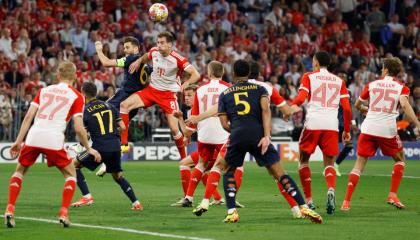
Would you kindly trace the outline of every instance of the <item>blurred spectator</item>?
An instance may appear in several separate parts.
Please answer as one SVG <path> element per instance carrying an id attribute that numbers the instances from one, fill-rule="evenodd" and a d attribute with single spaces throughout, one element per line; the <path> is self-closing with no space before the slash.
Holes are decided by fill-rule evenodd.
<path id="1" fill-rule="evenodd" d="M 12 107 L 9 98 L 7 95 L 8 94 L 0 93 L 0 141 L 2 141 L 7 140 L 11 138 L 11 131 L 12 129 L 11 124 L 13 119 L 12 116 Z"/>

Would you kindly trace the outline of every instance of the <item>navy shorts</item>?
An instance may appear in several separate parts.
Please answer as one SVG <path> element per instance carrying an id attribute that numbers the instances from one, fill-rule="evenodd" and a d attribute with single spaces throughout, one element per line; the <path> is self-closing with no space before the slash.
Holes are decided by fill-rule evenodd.
<path id="1" fill-rule="evenodd" d="M 118 89 L 114 95 L 106 101 L 106 102 L 115 107 L 118 111 L 119 113 L 120 109 L 120 104 L 125 100 L 131 95 L 134 93 L 132 92 L 128 92 L 122 89 Z M 138 110 L 139 109 L 132 109 L 129 114 L 131 120 L 136 114 L 137 114 Z"/>
<path id="2" fill-rule="evenodd" d="M 122 172 L 121 163 L 121 153 L 120 151 L 110 152 L 99 152 L 101 156 L 102 160 L 101 162 L 96 162 L 93 155 L 92 155 L 86 152 L 88 151 L 84 151 L 77 155 L 76 159 L 81 165 L 81 166 L 86 168 L 90 170 L 90 171 L 94 171 L 101 163 L 105 163 L 106 167 L 106 172 L 109 173 L 113 173 Z"/>
<path id="3" fill-rule="evenodd" d="M 227 147 L 227 151 L 225 156 L 225 160 L 229 166 L 234 167 L 241 167 L 243 164 L 245 156 L 247 152 L 254 156 L 258 165 L 261 166 L 270 166 L 278 162 L 280 158 L 278 153 L 272 144 L 269 145 L 267 152 L 263 156 L 261 153 L 261 149 L 258 145 L 258 143 L 237 143 L 237 144 L 230 142 Z"/>

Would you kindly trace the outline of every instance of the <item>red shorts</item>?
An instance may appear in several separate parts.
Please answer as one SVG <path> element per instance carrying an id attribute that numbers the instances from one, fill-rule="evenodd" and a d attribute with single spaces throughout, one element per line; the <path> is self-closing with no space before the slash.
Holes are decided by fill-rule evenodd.
<path id="1" fill-rule="evenodd" d="M 205 163 L 213 161 L 216 159 L 219 152 L 223 145 L 224 144 L 210 144 L 198 142 L 198 151 L 201 157 Z"/>
<path id="2" fill-rule="evenodd" d="M 387 138 L 365 134 L 362 133 L 359 137 L 358 144 L 357 154 L 362 157 L 370 157 L 374 156 L 378 148 L 380 148 L 383 154 L 387 156 L 395 156 L 399 152 L 403 150 L 403 147 L 400 139 L 398 135 L 392 138 Z"/>
<path id="3" fill-rule="evenodd" d="M 339 151 L 338 137 L 338 131 L 326 130 L 309 130 L 304 128 L 301 134 L 299 141 L 299 146 L 300 150 L 308 154 L 313 154 L 317 146 L 319 146 L 324 155 L 330 156 L 334 156 L 338 155 Z"/>
<path id="4" fill-rule="evenodd" d="M 50 167 L 55 166 L 59 168 L 63 168 L 72 163 L 72 161 L 68 155 L 66 150 L 65 149 L 57 150 L 53 150 L 36 147 L 28 146 L 24 145 L 20 152 L 19 159 L 18 157 L 18 162 L 23 166 L 28 167 L 34 164 L 39 155 L 40 154 L 44 154 L 46 156 L 48 167 Z"/>
<path id="5" fill-rule="evenodd" d="M 139 95 L 144 104 L 145 109 L 146 108 L 156 104 L 166 113 L 170 114 L 179 109 L 177 99 L 176 92 L 168 91 L 164 91 L 158 90 L 149 85 L 145 88 L 144 89 L 137 92 L 135 94 Z"/>

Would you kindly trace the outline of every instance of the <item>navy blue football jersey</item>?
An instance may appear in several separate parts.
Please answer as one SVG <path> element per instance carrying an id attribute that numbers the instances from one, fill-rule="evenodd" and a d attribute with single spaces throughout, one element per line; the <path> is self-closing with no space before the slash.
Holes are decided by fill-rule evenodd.
<path id="1" fill-rule="evenodd" d="M 248 82 L 240 82 L 226 89 L 219 97 L 218 110 L 219 115 L 222 114 L 226 114 L 230 122 L 231 133 L 230 138 L 230 142 L 255 141 L 259 141 L 264 134 L 262 119 L 262 109 L 260 103 L 260 99 L 263 97 L 268 97 L 267 91 L 264 87 Z"/>
<path id="2" fill-rule="evenodd" d="M 121 121 L 118 111 L 114 107 L 109 104 L 99 100 L 95 99 L 85 104 L 83 120 L 86 128 L 90 135 L 92 142 L 92 147 L 98 151 L 107 152 L 120 151 L 120 139 L 117 121 Z"/>
<path id="3" fill-rule="evenodd" d="M 116 60 L 117 62 L 117 66 L 123 68 L 124 68 L 124 80 L 121 85 L 121 87 L 124 91 L 132 93 L 141 90 L 147 86 L 148 84 L 148 72 L 146 71 L 147 67 L 147 64 L 141 64 L 138 70 L 132 74 L 130 74 L 129 70 L 129 66 L 134 62 L 141 56 L 137 55 L 128 55 L 128 56 Z"/>

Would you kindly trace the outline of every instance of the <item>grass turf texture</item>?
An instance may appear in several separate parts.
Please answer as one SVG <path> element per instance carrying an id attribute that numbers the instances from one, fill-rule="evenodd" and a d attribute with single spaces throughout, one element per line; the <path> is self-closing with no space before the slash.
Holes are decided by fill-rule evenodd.
<path id="1" fill-rule="evenodd" d="M 292 219 L 288 205 L 279 193 L 275 184 L 265 171 L 252 163 L 246 163 L 242 187 L 237 199 L 247 207 L 239 210 L 241 221 L 235 224 L 226 224 L 222 222 L 226 212 L 225 206 L 214 206 L 200 218 L 192 215 L 192 208 L 176 208 L 168 206 L 182 196 L 177 162 L 124 162 L 125 175 L 132 185 L 145 208 L 143 212 L 131 212 L 129 201 L 109 174 L 102 179 L 85 169 L 84 173 L 95 200 L 95 205 L 70 209 L 70 220 L 75 223 L 135 229 L 145 231 L 172 234 L 184 236 L 218 239 L 393 239 L 406 239 L 420 234 L 420 229 L 417 220 L 420 212 L 419 199 L 419 178 L 404 178 L 400 187 L 399 196 L 408 209 L 399 210 L 385 203 L 390 184 L 390 177 L 368 175 L 391 174 L 393 164 L 391 160 L 387 161 L 374 161 L 370 160 L 354 194 L 350 212 L 339 211 L 344 195 L 347 182 L 347 175 L 337 178 L 337 208 L 335 214 L 331 216 L 327 215 L 325 210 L 326 194 L 326 184 L 322 172 L 322 162 L 311 162 L 313 199 L 324 219 L 324 225 L 311 224 L 308 220 Z M 61 202 L 61 194 L 64 181 L 60 173 L 54 168 L 48 168 L 41 163 L 30 169 L 24 180 L 20 197 L 17 202 L 15 215 L 21 216 L 56 220 L 56 216 Z M 38 239 L 42 240 L 55 239 L 171 239 L 167 238 L 106 230 L 75 227 L 64 229 L 55 224 L 17 219 L 17 228 L 13 229 L 0 228 L 0 239 Z M 7 202 L 8 180 L 15 166 L 11 164 L 0 164 L 0 205 L 3 210 Z M 405 175 L 420 177 L 420 161 L 408 161 Z M 285 167 L 296 181 L 299 182 L 296 163 L 284 163 Z M 349 173 L 355 161 L 344 161 L 340 170 L 344 173 Z M 195 205 L 199 204 L 203 193 L 203 188 L 201 183 L 195 195 Z M 80 197 L 81 192 L 77 191 L 73 200 Z M 223 196 L 222 184 L 219 184 L 219 190 Z"/>

